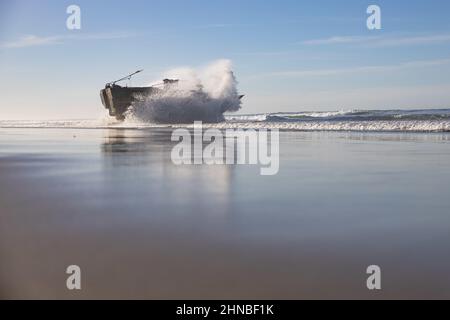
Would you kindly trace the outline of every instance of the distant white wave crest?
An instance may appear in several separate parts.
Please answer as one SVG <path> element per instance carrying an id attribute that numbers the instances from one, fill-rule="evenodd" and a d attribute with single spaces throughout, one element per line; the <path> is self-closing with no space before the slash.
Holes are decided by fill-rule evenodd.
<path id="1" fill-rule="evenodd" d="M 450 132 L 450 109 L 421 109 L 419 110 L 356 110 L 329 112 L 270 113 L 243 115 L 227 115 L 225 121 L 218 123 L 203 124 L 206 128 L 231 129 L 275 129 L 295 131 L 349 131 L 372 132 Z M 0 120 L 0 127 L 7 128 L 90 128 L 94 129 L 101 128 L 136 129 L 175 127 L 192 127 L 192 124 L 166 124 L 144 121 L 117 121 L 105 115 L 103 119 L 95 120 L 49 120 L 45 121 L 39 120 Z"/>
<path id="2" fill-rule="evenodd" d="M 205 67 L 198 70 L 191 68 L 181 68 L 170 70 L 163 74 L 161 78 L 175 79 L 179 79 L 178 84 L 171 86 L 157 94 L 153 94 L 148 96 L 140 96 L 133 104 L 125 114 L 127 123 L 190 123 L 197 119 L 201 119 L 205 122 L 220 122 L 225 120 L 223 114 L 225 112 L 236 111 L 240 109 L 241 103 L 237 88 L 237 82 L 232 70 L 232 65 L 230 60 L 218 60 Z"/>
<path id="3" fill-rule="evenodd" d="M 349 131 L 372 132 L 450 132 L 450 120 L 441 121 L 437 120 L 400 120 L 396 121 L 316 121 L 294 122 L 277 122 L 255 121 L 228 121 L 217 123 L 204 124 L 204 128 L 231 129 L 277 129 L 289 131 Z M 0 128 L 71 128 L 94 129 L 135 129 L 158 128 L 192 127 L 192 124 L 166 124 L 148 123 L 112 122 L 108 122 L 97 120 L 59 120 L 37 121 L 22 121 L 0 120 Z"/>

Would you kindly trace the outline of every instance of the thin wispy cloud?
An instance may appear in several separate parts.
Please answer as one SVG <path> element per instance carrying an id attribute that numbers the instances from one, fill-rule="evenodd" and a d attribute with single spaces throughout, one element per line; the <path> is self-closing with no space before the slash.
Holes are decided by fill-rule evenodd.
<path id="1" fill-rule="evenodd" d="M 121 32 L 123 33 L 107 33 L 89 34 L 67 35 L 45 36 L 30 35 L 26 35 L 16 40 L 0 44 L 0 48 L 22 48 L 39 46 L 54 45 L 63 43 L 72 40 L 78 41 L 91 40 L 109 40 L 116 39 L 127 38 L 135 36 L 135 34 Z"/>
<path id="2" fill-rule="evenodd" d="M 326 45 L 343 44 L 347 44 L 364 43 L 374 41 L 380 39 L 380 37 L 376 36 L 365 37 L 363 36 L 335 36 L 329 38 L 308 40 L 301 42 L 301 44 L 306 45 Z"/>
<path id="3" fill-rule="evenodd" d="M 26 35 L 17 40 L 11 42 L 7 42 L 2 44 L 1 47 L 8 48 L 21 48 L 34 46 L 38 46 L 55 44 L 59 43 L 59 37 L 41 37 L 33 35 Z"/>
<path id="4" fill-rule="evenodd" d="M 233 55 L 240 56 L 269 56 L 267 57 L 275 56 L 294 55 L 298 55 L 303 53 L 301 51 L 287 50 L 285 51 L 258 51 L 242 52 L 238 52 L 232 53 Z"/>
<path id="5" fill-rule="evenodd" d="M 392 65 L 383 65 L 363 66 L 343 68 L 329 69 L 302 70 L 282 71 L 255 75 L 251 78 L 270 77 L 316 77 L 349 74 L 379 72 L 385 72 L 406 69 L 450 65 L 450 58 L 446 59 L 426 60 L 411 61 Z"/>
<path id="6" fill-rule="evenodd" d="M 375 46 L 391 46 L 412 45 L 435 44 L 450 42 L 450 34 L 443 34 L 441 35 L 418 36 L 410 37 L 403 37 L 391 38 L 381 39 L 372 44 Z"/>
<path id="7" fill-rule="evenodd" d="M 218 29 L 237 28 L 245 28 L 254 26 L 258 26 L 256 24 L 244 23 L 216 23 L 212 24 L 209 24 L 193 26 L 192 28 L 195 29 Z"/>
<path id="8" fill-rule="evenodd" d="M 347 44 L 356 45 L 364 45 L 374 47 L 397 46 L 415 45 L 432 44 L 436 44 L 450 42 L 450 34 L 440 34 L 436 35 L 403 36 L 335 36 L 327 38 L 307 40 L 300 42 L 300 44 L 309 46 L 332 45 L 343 45 Z"/>

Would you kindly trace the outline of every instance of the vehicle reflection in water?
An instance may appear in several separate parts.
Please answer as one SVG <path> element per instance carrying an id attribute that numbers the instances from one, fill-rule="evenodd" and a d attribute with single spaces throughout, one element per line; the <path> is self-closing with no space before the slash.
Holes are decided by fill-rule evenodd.
<path id="1" fill-rule="evenodd" d="M 101 148 L 104 168 L 104 182 L 113 187 L 122 204 L 131 201 L 134 208 L 151 211 L 156 214 L 193 216 L 230 216 L 230 198 L 234 167 L 230 165 L 174 165 L 170 157 L 172 148 L 177 142 L 171 142 L 172 129 L 150 130 L 125 130 L 111 129 L 106 132 Z"/>

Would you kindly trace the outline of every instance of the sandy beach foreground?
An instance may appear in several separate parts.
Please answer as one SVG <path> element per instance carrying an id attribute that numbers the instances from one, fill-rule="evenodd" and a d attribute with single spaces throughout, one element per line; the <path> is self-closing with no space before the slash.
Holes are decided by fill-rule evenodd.
<path id="1" fill-rule="evenodd" d="M 370 298 L 450 298 L 450 196 L 450 133 L 440 133 L 280 132 L 280 172 L 274 176 L 260 176 L 258 166 L 240 165 L 197 165 L 175 166 L 170 159 L 171 148 L 170 129 L 42 129 L 0 128 L 0 298 L 27 298 L 71 298 L 231 299 Z M 369 291 L 366 287 L 366 267 L 374 263 L 382 268 L 382 291 Z M 69 291 L 66 287 L 66 266 L 79 265 L 82 271 L 82 291 Z"/>

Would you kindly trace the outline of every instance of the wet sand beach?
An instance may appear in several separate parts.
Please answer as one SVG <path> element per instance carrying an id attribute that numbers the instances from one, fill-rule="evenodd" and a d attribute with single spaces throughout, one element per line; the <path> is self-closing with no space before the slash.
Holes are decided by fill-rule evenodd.
<path id="1" fill-rule="evenodd" d="M 258 166 L 242 165 L 192 165 L 176 166 L 170 161 L 171 129 L 151 128 L 139 130 L 121 129 L 48 129 L 0 128 L 0 297 L 26 299 L 134 298 L 141 299 L 262 299 L 359 298 L 368 299 L 391 298 L 450 298 L 450 133 L 280 132 L 280 172 L 274 176 L 260 176 Z M 66 266 L 80 265 L 82 272 L 82 290 L 69 292 L 66 287 Z M 366 267 L 375 264 L 382 269 L 382 291 L 369 291 L 366 287 Z"/>

